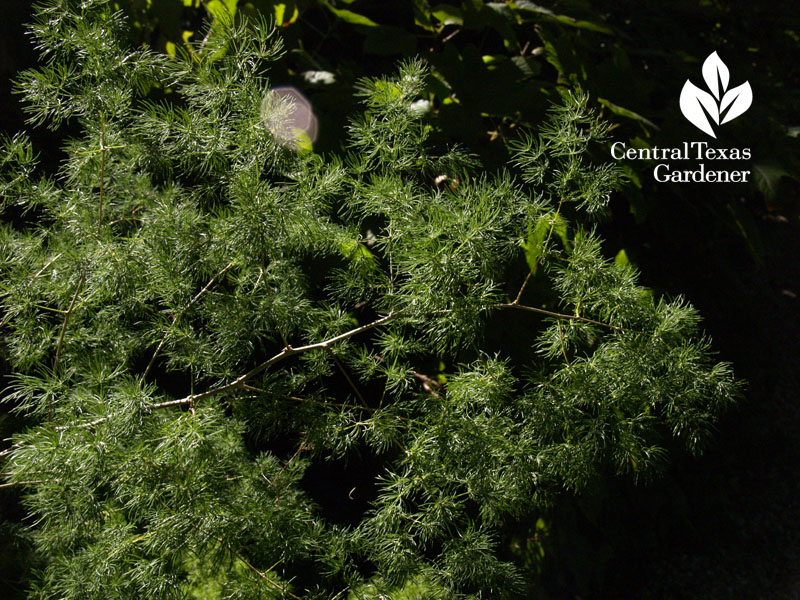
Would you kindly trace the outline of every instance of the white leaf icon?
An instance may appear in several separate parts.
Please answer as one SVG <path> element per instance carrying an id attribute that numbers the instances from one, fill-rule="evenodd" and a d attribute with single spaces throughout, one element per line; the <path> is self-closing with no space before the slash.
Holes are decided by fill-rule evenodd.
<path id="1" fill-rule="evenodd" d="M 720 93 L 724 93 L 727 88 L 729 81 L 729 71 L 727 67 L 715 51 L 708 56 L 704 62 L 702 68 L 702 73 L 705 81 L 709 89 L 718 101 L 720 97 Z M 721 82 L 722 90 L 718 89 Z"/>
<path id="2" fill-rule="evenodd" d="M 680 107 L 683 114 L 691 123 L 712 137 L 716 138 L 716 136 L 703 109 L 703 107 L 718 125 L 719 121 L 719 113 L 716 101 L 709 93 L 702 90 L 687 80 L 682 90 L 680 97 Z"/>
<path id="3" fill-rule="evenodd" d="M 720 103 L 720 113 L 721 115 L 730 104 L 730 108 L 720 124 L 723 124 L 734 119 L 744 113 L 750 107 L 753 98 L 752 91 L 749 82 L 745 83 L 729 90 L 723 97 Z"/>

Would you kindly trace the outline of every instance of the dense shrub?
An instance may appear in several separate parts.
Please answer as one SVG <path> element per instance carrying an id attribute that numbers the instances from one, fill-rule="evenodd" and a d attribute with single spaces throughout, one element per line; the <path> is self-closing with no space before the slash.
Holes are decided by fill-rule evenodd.
<path id="1" fill-rule="evenodd" d="M 23 215 L 0 229 L 4 350 L 15 374 L 5 397 L 31 424 L 4 454 L 9 483 L 22 486 L 42 567 L 33 587 L 44 598 L 486 597 L 523 597 L 532 587 L 542 546 L 531 537 L 523 549 L 511 541 L 518 529 L 543 529 L 542 512 L 561 498 L 613 473 L 637 478 L 655 475 L 677 440 L 692 452 L 701 451 L 721 410 L 737 396 L 729 365 L 713 361 L 696 312 L 685 300 L 661 298 L 636 283 L 637 274 L 622 255 L 609 260 L 592 225 L 623 178 L 618 168 L 591 160 L 591 145 L 607 140 L 608 130 L 579 90 L 564 93 L 543 127 L 513 148 L 514 162 L 499 173 L 484 172 L 475 157 L 457 148 L 435 148 L 419 100 L 426 72 L 419 62 L 405 62 L 395 77 L 363 79 L 358 87 L 365 111 L 351 122 L 346 159 L 319 156 L 272 136 L 269 126 L 286 118 L 286 103 L 266 101 L 269 65 L 281 52 L 274 31 L 266 22 L 218 18 L 202 42 L 172 57 L 126 47 L 123 18 L 101 1 L 52 1 L 41 8 L 33 30 L 44 64 L 19 79 L 33 123 L 56 127 L 67 121 L 80 132 L 67 143 L 68 158 L 57 173 L 38 173 L 34 150 L 23 134 L 7 141 L 2 168 L 3 207 Z"/>

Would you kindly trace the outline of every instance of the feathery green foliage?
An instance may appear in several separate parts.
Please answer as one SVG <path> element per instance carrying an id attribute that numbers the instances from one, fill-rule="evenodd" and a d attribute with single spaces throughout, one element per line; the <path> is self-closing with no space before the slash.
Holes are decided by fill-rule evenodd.
<path id="1" fill-rule="evenodd" d="M 341 160 L 285 148 L 263 124 L 282 115 L 260 113 L 270 62 L 280 53 L 280 42 L 269 24 L 218 18 L 204 41 L 176 59 L 122 46 L 124 22 L 104 0 L 54 0 L 42 5 L 32 30 L 44 63 L 18 80 L 34 124 L 75 126 L 59 173 L 40 174 L 25 136 L 6 140 L 0 173 L 4 207 L 22 209 L 23 218 L 0 229 L 4 350 L 16 374 L 4 398 L 30 419 L 4 456 L 9 483 L 26 486 L 25 500 L 43 567 L 31 589 L 36 598 L 499 598 L 524 596 L 532 575 L 511 561 L 503 542 L 513 524 L 532 520 L 563 493 L 579 492 L 597 478 L 614 473 L 645 477 L 657 472 L 674 437 L 694 453 L 704 448 L 718 415 L 738 394 L 729 365 L 714 362 L 694 309 L 682 299 L 666 300 L 637 285 L 634 269 L 606 258 L 591 224 L 622 177 L 617 168 L 592 162 L 592 146 L 609 135 L 580 93 L 566 93 L 544 128 L 519 145 L 509 172 L 483 173 L 474 158 L 456 149 L 438 151 L 427 142 L 428 128 L 416 105 L 426 72 L 418 61 L 402 65 L 396 77 L 362 81 L 365 111 L 349 128 L 349 154 Z M 345 474 L 326 482 L 326 467 Z"/>

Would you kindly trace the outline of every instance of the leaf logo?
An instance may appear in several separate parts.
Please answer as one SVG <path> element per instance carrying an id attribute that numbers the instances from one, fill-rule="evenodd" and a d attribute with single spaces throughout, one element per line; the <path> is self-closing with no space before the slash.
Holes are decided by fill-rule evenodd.
<path id="1" fill-rule="evenodd" d="M 738 86 L 728 90 L 728 85 L 730 76 L 728 68 L 715 51 L 709 55 L 703 63 L 702 70 L 703 77 L 711 93 L 702 90 L 687 79 L 680 96 L 680 108 L 685 117 L 694 125 L 712 137 L 716 137 L 711 121 L 718 126 L 727 123 L 744 113 L 750 106 L 752 102 L 752 90 L 748 81 Z"/>

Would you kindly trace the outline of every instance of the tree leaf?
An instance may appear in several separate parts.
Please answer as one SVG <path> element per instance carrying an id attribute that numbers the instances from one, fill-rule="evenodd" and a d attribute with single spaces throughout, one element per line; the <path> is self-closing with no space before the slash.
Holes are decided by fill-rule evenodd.
<path id="1" fill-rule="evenodd" d="M 772 199 L 776 196 L 779 184 L 781 179 L 786 176 L 796 179 L 786 168 L 774 163 L 758 163 L 753 165 L 754 180 L 758 188 L 767 199 Z"/>
<path id="2" fill-rule="evenodd" d="M 615 114 L 629 118 L 640 122 L 655 130 L 660 130 L 660 128 L 654 123 L 645 117 L 631 110 L 618 105 L 604 98 L 598 98 L 598 102 L 604 106 L 605 106 Z"/>
<path id="3" fill-rule="evenodd" d="M 545 238 L 549 229 L 549 224 L 544 218 L 540 218 L 534 227 L 529 227 L 528 239 L 522 245 L 525 252 L 526 261 L 534 275 L 538 267 L 538 263 L 543 251 L 543 247 Z"/>
<path id="4" fill-rule="evenodd" d="M 235 15 L 237 6 L 238 0 L 209 0 L 205 6 L 208 11 L 215 20 L 222 17 Z"/>
<path id="5" fill-rule="evenodd" d="M 569 252 L 571 247 L 569 242 L 567 222 L 560 214 L 548 213 L 539 218 L 534 226 L 529 228 L 528 239 L 521 244 L 525 252 L 526 260 L 533 273 L 535 274 L 546 243 L 551 230 L 560 238 L 565 249 Z"/>
<path id="6" fill-rule="evenodd" d="M 625 250 L 626 249 L 621 249 L 615 257 L 615 263 L 618 267 L 623 268 L 630 266 L 630 261 Z"/>
<path id="7" fill-rule="evenodd" d="M 432 16 L 434 17 L 444 25 L 463 25 L 463 13 L 460 8 L 446 4 L 440 4 L 433 8 L 431 12 Z"/>
<path id="8" fill-rule="evenodd" d="M 537 14 L 565 25 L 572 27 L 606 34 L 613 35 L 614 31 L 607 26 L 591 21 L 576 19 L 567 15 L 558 14 L 547 8 L 526 0 L 518 0 L 510 4 L 511 8 Z"/>
<path id="9" fill-rule="evenodd" d="M 378 24 L 367 17 L 346 9 L 338 9 L 334 7 L 327 1 L 323 3 L 329 11 L 345 22 L 355 25 L 374 27 L 378 26 Z"/>
<path id="10" fill-rule="evenodd" d="M 532 57 L 514 56 L 511 60 L 514 65 L 521 71 L 526 78 L 533 78 L 541 72 L 541 67 L 539 61 Z"/>

